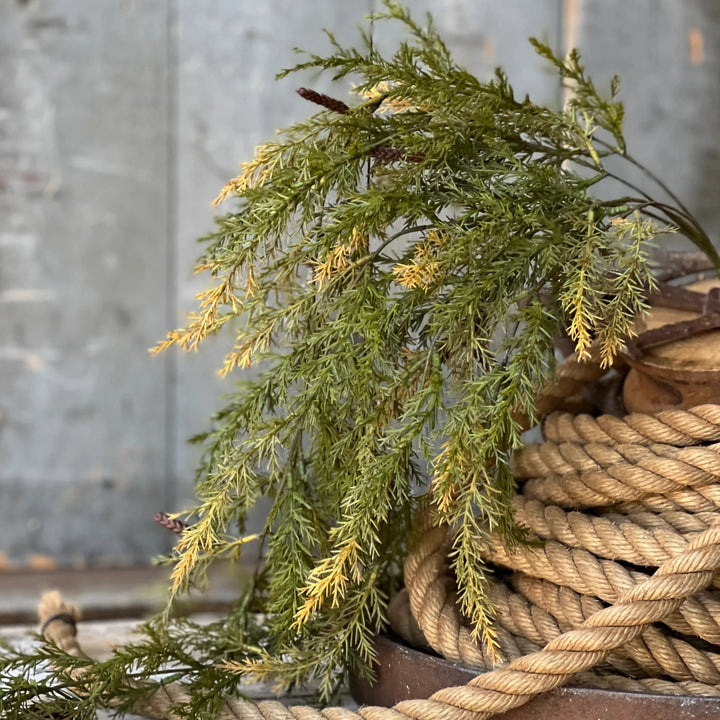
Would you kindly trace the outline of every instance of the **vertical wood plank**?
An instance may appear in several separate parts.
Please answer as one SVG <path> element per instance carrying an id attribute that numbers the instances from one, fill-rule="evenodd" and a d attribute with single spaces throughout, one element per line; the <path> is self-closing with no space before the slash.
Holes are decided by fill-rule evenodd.
<path id="1" fill-rule="evenodd" d="M 161 545 L 162 534 L 152 523 L 152 511 L 162 503 L 164 475 L 164 362 L 151 359 L 146 350 L 164 330 L 167 120 L 166 111 L 167 35 L 165 2 L 76 3 L 71 0 L 45 0 L 41 3 L 0 3 L 0 314 L 0 528 L 0 551 L 11 560 L 29 564 L 145 562 Z"/>
<path id="2" fill-rule="evenodd" d="M 589 71 L 599 81 L 619 72 L 622 80 L 620 97 L 626 106 L 625 128 L 629 151 L 668 184 L 698 218 L 716 244 L 720 241 L 720 204 L 716 201 L 720 182 L 720 141 L 718 137 L 718 118 L 720 111 L 720 4 L 715 0 L 639 0 L 629 3 L 618 0 L 575 0 L 578 7 L 576 41 Z M 676 238 L 672 244 L 679 245 L 682 241 Z"/>

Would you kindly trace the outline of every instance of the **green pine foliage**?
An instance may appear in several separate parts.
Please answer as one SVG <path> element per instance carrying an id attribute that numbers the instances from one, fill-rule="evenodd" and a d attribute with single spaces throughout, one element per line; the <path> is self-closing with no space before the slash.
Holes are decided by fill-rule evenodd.
<path id="1" fill-rule="evenodd" d="M 389 1 L 379 19 L 403 22 L 410 36 L 391 58 L 380 55 L 366 35 L 363 50 L 342 48 L 330 35 L 333 51 L 328 57 L 312 56 L 292 70 L 323 70 L 337 80 L 353 79 L 357 98 L 348 104 L 306 91 L 304 96 L 326 107 L 260 148 L 217 200 L 233 199 L 234 205 L 208 237 L 198 268 L 212 279 L 187 327 L 172 332 L 158 350 L 174 344 L 190 350 L 223 327 L 236 338 L 222 373 L 250 369 L 200 442 L 205 452 L 197 476 L 197 505 L 184 515 L 193 521 L 175 547 L 171 603 L 166 614 L 146 627 L 147 640 L 122 650 L 88 675 L 83 709 L 113 696 L 129 701 L 143 689 L 136 683 L 166 665 L 190 682 L 198 699 L 233 688 L 234 672 L 251 673 L 290 685 L 316 680 L 324 697 L 333 693 L 344 667 L 367 670 L 373 658 L 372 636 L 384 626 L 388 600 L 401 581 L 403 557 L 413 533 L 413 515 L 423 495 L 437 523 L 447 523 L 456 533 L 451 555 L 462 605 L 482 640 L 493 646 L 492 609 L 486 600 L 482 550 L 491 534 L 521 541 L 512 521 L 510 455 L 521 443 L 521 415 L 535 419 L 534 397 L 554 373 L 554 339 L 567 332 L 582 357 L 597 343 L 608 365 L 632 329 L 653 283 L 647 260 L 647 244 L 658 232 L 678 229 L 720 264 L 704 232 L 678 199 L 654 200 L 649 191 L 667 195 L 667 188 L 647 171 L 648 191 L 621 179 L 618 162 L 641 167 L 627 152 L 616 78 L 600 93 L 586 75 L 577 52 L 560 59 L 543 42 L 531 41 L 573 91 L 568 107 L 557 111 L 516 96 L 502 71 L 484 83 L 456 64 L 433 26 L 421 27 L 399 5 Z M 225 622 L 204 630 L 171 619 L 172 598 L 203 581 L 209 563 L 250 548 L 259 561 L 246 596 Z M 27 703 L 27 678 L 8 680 L 12 667 L 30 667 L 40 656 L 5 653 L 2 668 L 4 718 Z M 258 537 L 244 535 L 247 512 L 263 497 L 273 501 L 265 528 Z M 40 693 L 50 703 L 68 703 L 60 670 L 45 680 Z M 607 201 L 595 189 L 609 177 L 623 181 L 628 194 Z M 250 624 L 251 613 L 263 613 L 262 628 Z M 67 668 L 69 661 L 53 656 L 56 668 Z"/>
<path id="2" fill-rule="evenodd" d="M 232 661 L 257 652 L 264 633 L 243 609 L 241 602 L 236 611 L 223 620 L 208 624 L 199 624 L 187 619 L 174 619 L 169 625 L 159 616 L 138 628 L 138 640 L 115 649 L 111 658 L 101 662 L 67 655 L 53 645 L 40 643 L 30 648 L 18 648 L 0 639 L 0 718 L 22 720 L 95 720 L 99 708 L 112 708 L 119 712 L 131 712 L 136 705 L 157 692 L 160 684 L 181 680 L 187 687 L 192 699 L 177 711 L 187 717 L 199 720 L 210 720 L 220 711 L 226 696 L 240 695 L 236 676 L 217 665 L 219 660 Z"/>

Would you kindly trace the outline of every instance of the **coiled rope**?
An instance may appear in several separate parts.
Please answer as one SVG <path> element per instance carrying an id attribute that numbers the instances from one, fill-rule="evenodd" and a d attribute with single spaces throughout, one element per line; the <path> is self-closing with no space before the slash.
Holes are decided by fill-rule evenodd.
<path id="1" fill-rule="evenodd" d="M 514 503 L 516 518 L 539 543 L 510 548 L 495 537 L 485 556 L 488 561 L 513 571 L 508 580 L 490 586 L 503 662 L 499 667 L 473 639 L 471 629 L 457 607 L 455 582 L 449 569 L 447 528 L 433 526 L 429 512 L 420 513 L 420 540 L 405 562 L 406 590 L 396 597 L 390 611 L 394 629 L 407 639 L 426 644 L 443 656 L 485 670 L 465 686 L 442 689 L 428 699 L 404 701 L 391 708 L 365 707 L 356 712 L 343 708 L 314 708 L 228 698 L 219 718 L 251 720 L 408 720 L 480 720 L 523 704 L 535 696 L 567 682 L 617 690 L 720 697 L 720 451 L 720 405 L 705 405 L 686 410 L 663 411 L 655 415 L 631 414 L 626 417 L 550 414 L 543 425 L 545 443 L 526 446 L 514 458 L 514 472 L 522 488 Z M 38 612 L 45 636 L 70 655 L 83 655 L 75 635 L 76 610 L 56 593 L 44 595 Z M 559 367 L 557 379 L 538 403 L 543 412 L 551 412 L 565 398 L 602 374 L 599 363 L 580 363 L 573 356 Z M 171 707 L 188 700 L 186 689 L 178 683 L 164 685 L 132 711 L 151 718 L 177 718 Z"/>

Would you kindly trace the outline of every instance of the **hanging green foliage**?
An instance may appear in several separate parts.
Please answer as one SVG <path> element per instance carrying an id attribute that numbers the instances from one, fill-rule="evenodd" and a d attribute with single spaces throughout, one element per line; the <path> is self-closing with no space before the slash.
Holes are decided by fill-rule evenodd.
<path id="1" fill-rule="evenodd" d="M 676 228 L 720 264 L 716 251 L 686 208 L 670 193 L 669 205 L 648 194 L 668 190 L 646 170 L 649 190 L 621 180 L 620 163 L 639 166 L 625 148 L 617 78 L 601 93 L 587 76 L 576 51 L 559 59 L 547 45 L 533 39 L 534 48 L 552 64 L 573 93 L 566 109 L 552 109 L 516 96 L 502 71 L 484 83 L 456 64 L 432 26 L 420 27 L 401 6 L 389 1 L 376 19 L 401 21 L 410 35 L 391 58 L 382 56 L 365 35 L 362 50 L 342 48 L 331 35 L 332 55 L 310 57 L 291 71 L 317 69 L 356 83 L 349 103 L 308 90 L 300 93 L 322 109 L 261 147 L 218 197 L 230 207 L 209 236 L 197 268 L 212 280 L 185 328 L 172 331 L 158 349 L 174 345 L 190 350 L 220 329 L 236 338 L 221 373 L 241 373 L 241 381 L 207 433 L 196 439 L 205 449 L 197 477 L 197 505 L 184 514 L 193 520 L 175 547 L 172 598 L 202 581 L 209 563 L 251 546 L 259 565 L 243 601 L 227 620 L 204 631 L 169 621 L 170 611 L 146 627 L 148 641 L 94 669 L 96 679 L 123 678 L 131 666 L 143 676 L 172 659 L 200 694 L 228 687 L 229 670 L 271 677 L 289 686 L 315 678 L 326 697 L 349 664 L 366 669 L 373 658 L 372 637 L 383 625 L 389 596 L 397 589 L 418 496 L 429 499 L 436 523 L 447 523 L 456 531 L 452 557 L 462 606 L 484 642 L 493 645 L 492 609 L 486 598 L 481 550 L 492 532 L 520 540 L 509 510 L 514 487 L 508 459 L 521 442 L 520 414 L 535 419 L 534 396 L 554 375 L 554 339 L 567 332 L 581 357 L 597 342 L 608 365 L 631 331 L 653 282 L 647 263 L 648 240 Z M 265 528 L 258 536 L 244 536 L 247 512 L 263 497 L 273 501 Z M 625 183 L 626 195 L 605 200 L 595 189 L 608 178 Z M 138 689 L 118 681 L 102 690 L 131 697 Z M 201 653 L 182 657 L 182 636 Z M 260 611 L 266 619 L 262 627 L 250 626 L 250 616 Z M 232 648 L 218 638 L 235 632 Z"/>

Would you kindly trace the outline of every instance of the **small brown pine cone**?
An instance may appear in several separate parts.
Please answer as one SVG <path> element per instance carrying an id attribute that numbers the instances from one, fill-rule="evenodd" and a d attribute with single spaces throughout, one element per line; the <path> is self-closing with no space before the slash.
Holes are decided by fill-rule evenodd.
<path id="1" fill-rule="evenodd" d="M 341 101 L 324 94 L 320 93 L 308 88 L 300 88 L 296 91 L 302 98 L 319 105 L 339 114 L 346 114 L 349 108 L 345 103 Z"/>
<path id="2" fill-rule="evenodd" d="M 421 162 L 423 159 L 423 155 L 419 154 L 408 153 L 406 150 L 383 146 L 371 149 L 370 154 L 372 157 L 380 162 L 395 162 L 403 160 L 409 162 Z"/>
<path id="3" fill-rule="evenodd" d="M 178 535 L 182 535 L 187 526 L 188 525 L 179 519 L 171 518 L 164 512 L 158 512 L 153 516 L 156 522 L 165 528 Z"/>

